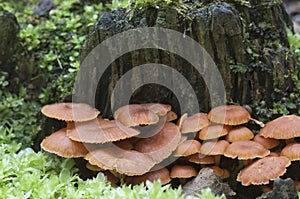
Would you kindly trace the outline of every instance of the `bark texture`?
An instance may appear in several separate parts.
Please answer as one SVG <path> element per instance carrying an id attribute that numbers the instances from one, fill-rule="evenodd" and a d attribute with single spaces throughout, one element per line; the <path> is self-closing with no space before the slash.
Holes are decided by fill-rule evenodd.
<path id="1" fill-rule="evenodd" d="M 209 1 L 186 1 L 183 6 L 187 9 L 159 8 L 149 7 L 129 12 L 124 9 L 120 9 L 112 12 L 103 14 L 82 50 L 81 57 L 82 62 L 97 45 L 116 34 L 130 29 L 146 27 L 160 27 L 175 30 L 194 39 L 202 45 L 210 55 L 216 64 L 222 76 L 226 91 L 226 103 L 234 102 L 242 104 L 251 104 L 255 101 L 264 100 L 271 103 L 273 100 L 280 99 L 293 89 L 294 85 L 292 80 L 290 71 L 299 69 L 289 50 L 289 45 L 285 28 L 293 26 L 281 2 L 268 0 L 260 1 L 252 0 L 250 1 L 223 1 L 219 2 Z M 136 66 L 147 63 L 159 63 L 170 66 L 183 75 L 189 82 L 193 88 L 197 97 L 201 111 L 208 111 L 212 106 L 207 86 L 200 74 L 195 71 L 192 65 L 178 55 L 158 49 L 143 49 L 127 53 L 115 60 L 105 72 L 97 84 L 97 88 L 87 85 L 86 89 L 77 92 L 78 95 L 92 96 L 96 90 L 95 103 L 97 108 L 101 111 L 103 116 L 108 117 L 112 116 L 111 100 L 119 100 L 111 98 L 112 92 L 118 81 L 125 73 Z M 176 112 L 180 114 L 180 105 L 175 94 L 167 88 L 154 84 L 148 84 L 136 90 L 132 95 L 130 103 L 158 102 L 171 104 Z M 94 65 L 94 69 L 83 73 L 79 78 L 84 79 L 92 79 L 96 81 L 99 68 L 96 63 L 89 63 Z M 135 74 L 124 87 L 130 87 L 132 82 L 135 82 L 144 77 Z M 173 74 L 157 74 L 153 78 L 171 78 Z M 183 89 L 179 95 L 190 96 Z M 187 108 L 187 112 L 191 114 L 194 110 Z M 175 44 L 178 41 L 166 41 Z M 192 46 L 190 52 L 194 52 Z"/>

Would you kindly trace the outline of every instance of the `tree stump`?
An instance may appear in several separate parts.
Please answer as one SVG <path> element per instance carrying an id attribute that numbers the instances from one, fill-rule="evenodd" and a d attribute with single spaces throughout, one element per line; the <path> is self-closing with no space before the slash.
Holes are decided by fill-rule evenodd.
<path id="1" fill-rule="evenodd" d="M 272 101 L 280 99 L 288 94 L 294 87 L 290 72 L 299 69 L 293 56 L 290 52 L 287 38 L 286 27 L 292 28 L 292 24 L 283 6 L 279 1 L 271 0 L 258 1 L 252 0 L 250 1 L 226 1 L 221 2 L 205 1 L 200 2 L 192 1 L 187 1 L 182 4 L 185 9 L 171 8 L 155 8 L 151 6 L 129 11 L 125 9 L 121 9 L 108 13 L 104 13 L 82 49 L 81 56 L 82 70 L 78 78 L 82 80 L 90 79 L 97 81 L 96 75 L 100 70 L 96 60 L 88 63 L 92 65 L 93 70 L 84 71 L 85 59 L 98 44 L 117 34 L 131 29 L 149 27 L 158 27 L 170 29 L 180 32 L 184 36 L 189 36 L 204 47 L 216 64 L 224 82 L 227 103 L 251 104 L 255 101 L 264 100 L 272 105 Z M 137 66 L 149 63 L 158 63 L 170 66 L 183 75 L 193 88 L 198 100 L 199 111 L 208 112 L 212 106 L 207 86 L 202 76 L 194 70 L 192 65 L 178 55 L 158 49 L 140 49 L 125 54 L 114 60 L 103 74 L 99 82 L 87 85 L 84 89 L 76 90 L 76 95 L 85 96 L 93 95 L 92 92 L 96 92 L 95 97 L 95 104 L 104 117 L 111 117 L 114 107 L 110 105 L 119 99 L 112 98 L 113 90 L 122 76 L 127 72 Z M 147 84 L 135 90 L 130 99 L 130 103 L 158 102 L 171 104 L 176 113 L 181 114 L 180 107 L 177 97 L 172 91 L 165 87 L 155 84 Z M 132 83 L 142 77 L 135 76 L 122 87 L 131 87 Z M 154 78 L 173 78 L 165 74 L 154 76 Z M 183 89 L 179 95 L 186 96 L 190 95 Z M 197 110 L 184 109 L 191 114 Z M 167 41 L 172 44 L 178 41 Z M 109 49 L 110 53 L 114 53 L 113 49 Z M 190 53 L 194 53 L 192 47 Z"/>

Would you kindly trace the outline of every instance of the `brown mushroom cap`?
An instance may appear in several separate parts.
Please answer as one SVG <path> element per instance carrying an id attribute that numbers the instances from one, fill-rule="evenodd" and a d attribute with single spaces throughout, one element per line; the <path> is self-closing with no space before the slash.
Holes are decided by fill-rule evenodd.
<path id="1" fill-rule="evenodd" d="M 114 170 L 121 174 L 125 174 L 129 176 L 142 175 L 148 172 L 156 163 L 148 156 L 144 154 L 137 151 L 131 150 L 125 150 L 115 147 L 111 147 L 107 148 L 103 148 L 92 151 L 88 153 L 84 158 L 89 161 L 92 165 L 95 165 L 105 170 Z"/>
<path id="2" fill-rule="evenodd" d="M 67 132 L 67 136 L 71 139 L 75 141 L 87 143 L 101 144 L 104 143 L 117 141 L 132 137 L 137 135 L 141 133 L 140 132 L 134 129 L 127 127 L 126 127 L 119 123 L 114 120 L 105 120 L 99 117 L 96 119 L 85 122 L 75 123 L 68 123 Z"/>
<path id="3" fill-rule="evenodd" d="M 296 137 L 300 137 L 300 116 L 292 115 L 286 115 L 275 119 L 267 123 L 260 131 L 260 135 L 266 138 L 285 139 L 290 139 Z"/>
<path id="4" fill-rule="evenodd" d="M 171 111 L 171 106 L 167 104 L 153 103 L 145 103 L 147 104 L 143 104 L 146 108 L 147 109 L 153 112 L 159 116 L 163 116 L 167 115 L 167 113 Z"/>
<path id="5" fill-rule="evenodd" d="M 270 151 L 260 144 L 252 141 L 247 140 L 243 140 L 241 141 L 237 141 L 230 144 L 226 149 L 224 153 L 224 156 L 229 157 L 234 159 L 236 157 L 241 160 L 245 160 L 257 158 L 261 158 L 266 156 L 270 154 Z"/>
<path id="6" fill-rule="evenodd" d="M 92 171 L 102 171 L 104 170 L 99 167 L 95 165 L 93 165 L 88 162 L 86 164 L 86 168 Z"/>
<path id="7" fill-rule="evenodd" d="M 208 140 L 218 138 L 227 135 L 231 127 L 227 125 L 214 124 L 209 126 L 208 126 L 202 129 L 199 133 L 199 139 L 204 140 Z"/>
<path id="8" fill-rule="evenodd" d="M 237 125 L 241 124 L 246 123 L 250 120 L 251 117 L 249 112 L 244 107 L 236 105 L 222 105 L 224 106 L 219 106 L 212 109 L 208 114 L 208 118 L 211 122 L 229 125 Z"/>
<path id="9" fill-rule="evenodd" d="M 202 144 L 200 151 L 201 154 L 208 155 L 223 155 L 226 149 L 229 145 L 230 144 L 226 141 L 224 140 L 220 140 L 216 142 L 206 142 Z"/>
<path id="10" fill-rule="evenodd" d="M 178 118 L 177 114 L 173 111 L 171 111 L 167 113 L 167 116 L 166 121 L 169 122 L 177 119 Z"/>
<path id="11" fill-rule="evenodd" d="M 128 177 L 125 179 L 128 184 L 132 184 L 135 185 L 143 183 L 145 183 L 147 180 L 153 182 L 157 180 L 160 180 L 162 185 L 169 183 L 171 181 L 170 177 L 170 173 L 169 173 L 168 169 L 164 168 L 160 168 L 162 169 L 155 170 L 147 173 L 140 176 L 132 176 Z"/>
<path id="12" fill-rule="evenodd" d="M 197 113 L 193 115 L 189 117 L 188 117 L 182 122 L 181 129 L 180 129 L 183 134 L 188 133 L 198 132 L 200 130 L 205 127 L 209 125 L 210 123 L 207 117 L 207 114 L 203 113 Z"/>
<path id="13" fill-rule="evenodd" d="M 57 103 L 55 104 L 47 105 L 42 108 L 41 111 L 45 116 L 59 120 L 70 121 L 77 121 L 79 122 L 92 120 L 96 118 L 100 112 L 97 109 L 93 108 L 87 104 L 81 103 Z"/>
<path id="14" fill-rule="evenodd" d="M 243 126 L 239 126 L 239 127 L 232 128 L 226 136 L 225 139 L 229 142 L 233 142 L 241 140 L 249 140 L 253 138 L 254 136 L 253 132 L 248 128 Z"/>
<path id="15" fill-rule="evenodd" d="M 195 140 L 187 140 L 179 144 L 173 154 L 175 157 L 179 157 L 180 156 L 185 157 L 190 155 L 195 154 L 200 152 L 201 144 L 199 141 Z"/>
<path id="16" fill-rule="evenodd" d="M 66 128 L 63 128 L 53 133 L 42 141 L 41 146 L 42 149 L 48 152 L 57 154 L 59 156 L 67 158 L 71 158 L 84 157 L 88 152 L 87 148 L 82 144 L 84 143 L 77 142 L 70 139 L 66 136 Z"/>
<path id="17" fill-rule="evenodd" d="M 284 147 L 281 151 L 281 156 L 285 156 L 286 157 L 292 161 L 300 160 L 300 143 L 289 143 L 288 145 Z"/>
<path id="18" fill-rule="evenodd" d="M 159 116 L 164 116 L 171 110 L 171 106 L 169 105 L 162 104 L 156 103 L 150 103 L 146 104 L 130 104 L 119 108 L 114 114 L 114 118 L 119 121 L 124 125 L 128 127 L 130 127 L 142 125 L 148 125 L 155 124 L 159 122 Z"/>
<path id="19" fill-rule="evenodd" d="M 280 141 L 276 139 L 272 138 L 267 138 L 263 137 L 259 134 L 258 134 L 254 137 L 253 141 L 259 143 L 265 147 L 265 148 L 270 149 L 271 149 L 279 145 L 280 143 Z"/>
<path id="20" fill-rule="evenodd" d="M 197 176 L 198 173 L 197 170 L 193 167 L 189 165 L 175 165 L 171 168 L 170 177 L 173 178 L 190 178 L 192 177 Z"/>
<path id="21" fill-rule="evenodd" d="M 241 182 L 243 186 L 248 186 L 252 184 L 255 185 L 259 185 L 268 184 L 269 180 L 273 180 L 278 177 L 282 176 L 286 171 L 286 167 L 288 167 L 291 163 L 289 159 L 285 157 L 281 156 L 279 157 L 265 157 L 256 161 L 250 165 L 240 171 L 237 177 L 237 181 Z"/>
<path id="22" fill-rule="evenodd" d="M 162 129 L 162 130 L 153 136 L 148 138 L 141 139 L 137 142 L 135 146 L 134 145 L 135 150 L 148 155 L 157 163 L 159 163 L 166 158 L 172 154 L 172 153 L 176 148 L 181 140 L 181 134 L 178 127 L 175 124 L 167 122 Z"/>
<path id="23" fill-rule="evenodd" d="M 213 164 L 215 163 L 215 159 L 214 156 L 206 155 L 198 154 L 194 154 L 188 157 L 188 161 L 193 163 L 200 164 Z"/>
<path id="24" fill-rule="evenodd" d="M 178 120 L 177 123 L 177 127 L 178 125 L 179 129 L 181 129 L 183 121 L 187 119 L 188 117 L 187 113 L 185 113 L 182 115 L 181 116 Z"/>
<path id="25" fill-rule="evenodd" d="M 228 170 L 226 169 L 221 168 L 217 166 L 213 165 L 214 166 L 208 166 L 208 168 L 211 168 L 214 172 L 215 175 L 223 179 L 229 178 L 230 176 L 230 174 Z"/>

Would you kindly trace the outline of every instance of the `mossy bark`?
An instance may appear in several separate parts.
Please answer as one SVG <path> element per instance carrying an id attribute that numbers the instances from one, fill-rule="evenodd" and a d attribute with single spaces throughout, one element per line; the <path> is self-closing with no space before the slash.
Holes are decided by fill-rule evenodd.
<path id="1" fill-rule="evenodd" d="M 293 89 L 294 85 L 291 76 L 290 71 L 299 69 L 289 49 L 286 31 L 287 27 L 291 28 L 291 22 L 282 4 L 278 1 L 257 1 L 251 0 L 248 5 L 243 5 L 237 1 L 217 2 L 205 1 L 200 2 L 189 1 L 183 4 L 188 9 L 158 8 L 151 7 L 135 10 L 132 18 L 131 13 L 123 9 L 103 14 L 82 50 L 81 61 L 100 43 L 116 34 L 130 29 L 146 27 L 161 27 L 176 30 L 192 38 L 201 44 L 214 60 L 222 76 L 226 91 L 226 99 L 228 103 L 251 104 L 255 101 L 262 101 L 271 102 L 284 96 Z M 88 87 L 76 94 L 88 96 L 97 91 L 95 101 L 97 108 L 101 110 L 103 116 L 112 117 L 111 102 L 112 92 L 118 80 L 128 71 L 134 67 L 146 63 L 160 63 L 171 67 L 183 74 L 192 86 L 198 98 L 200 111 L 208 111 L 211 107 L 209 94 L 203 78 L 195 71 L 191 65 L 177 55 L 157 49 L 144 49 L 125 54 L 113 62 L 100 80 L 96 89 Z M 176 97 L 171 91 L 158 85 L 146 85 L 137 90 L 131 97 L 131 103 L 158 102 L 171 104 L 176 112 L 180 114 L 180 106 Z M 96 79 L 98 67 L 88 71 L 80 77 Z M 137 81 L 141 77 L 135 76 L 131 81 Z M 181 95 L 187 95 L 183 89 Z M 156 77 L 162 78 L 165 74 Z"/>

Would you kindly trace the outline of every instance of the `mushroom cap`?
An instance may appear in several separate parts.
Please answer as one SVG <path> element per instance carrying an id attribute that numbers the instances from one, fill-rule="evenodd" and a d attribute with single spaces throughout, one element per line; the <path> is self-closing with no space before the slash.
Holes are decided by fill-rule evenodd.
<path id="1" fill-rule="evenodd" d="M 147 104 L 131 104 L 123 106 L 116 110 L 114 114 L 114 118 L 119 121 L 124 125 L 128 127 L 130 127 L 142 125 L 148 125 L 155 124 L 159 122 L 159 116 L 164 116 L 171 110 L 171 106 L 169 105 L 162 104 L 156 103 L 149 103 Z"/>
<path id="2" fill-rule="evenodd" d="M 88 162 L 86 164 L 86 168 L 92 171 L 102 171 L 104 170 L 99 167 L 95 165 L 93 165 Z"/>
<path id="3" fill-rule="evenodd" d="M 188 161 L 193 163 L 200 164 L 214 164 L 215 162 L 214 156 L 207 155 L 203 155 L 198 153 L 199 154 L 194 154 L 188 157 Z"/>
<path id="4" fill-rule="evenodd" d="M 83 157 L 89 152 L 86 148 L 83 143 L 77 142 L 70 139 L 66 136 L 66 128 L 63 128 L 53 133 L 49 136 L 44 139 L 41 144 L 41 148 L 46 151 L 52 153 L 56 154 L 59 156 L 67 158 L 74 158 Z"/>
<path id="5" fill-rule="evenodd" d="M 241 140 L 249 140 L 253 138 L 254 136 L 253 132 L 248 128 L 243 126 L 237 126 L 239 127 L 232 128 L 226 136 L 225 139 L 229 142 L 233 142 Z"/>
<path id="6" fill-rule="evenodd" d="M 227 135 L 230 130 L 231 127 L 227 125 L 214 124 L 209 126 L 208 126 L 202 129 L 199 133 L 199 139 L 204 140 L 208 140 L 218 138 Z"/>
<path id="7" fill-rule="evenodd" d="M 175 165 L 171 168 L 170 177 L 173 178 L 190 178 L 192 177 L 197 176 L 198 173 L 197 170 L 193 167 L 189 165 Z"/>
<path id="8" fill-rule="evenodd" d="M 223 105 L 213 108 L 208 114 L 208 118 L 211 122 L 229 125 L 237 125 L 241 124 L 246 123 L 250 120 L 251 117 L 249 112 L 244 107 L 236 105 Z"/>
<path id="9" fill-rule="evenodd" d="M 198 153 L 200 152 L 201 144 L 199 141 L 195 140 L 186 140 L 178 145 L 173 155 L 177 157 L 185 157 L 193 154 Z"/>
<path id="10" fill-rule="evenodd" d="M 197 113 L 193 115 L 184 119 L 181 126 L 181 130 L 182 134 L 189 133 L 197 132 L 210 124 L 210 122 L 207 117 L 207 114 L 205 113 Z"/>
<path id="11" fill-rule="evenodd" d="M 153 103 L 145 103 L 147 104 L 143 104 L 147 109 L 153 112 L 159 116 L 163 116 L 167 115 L 167 113 L 171 111 L 171 106 L 167 104 Z"/>
<path id="12" fill-rule="evenodd" d="M 285 139 L 289 139 L 300 136 L 300 116 L 292 115 L 285 115 L 280 117 L 279 117 L 267 123 L 260 131 L 260 135 L 266 138 Z"/>
<path id="13" fill-rule="evenodd" d="M 226 149 L 229 145 L 229 143 L 225 140 L 220 140 L 216 142 L 206 142 L 202 144 L 200 151 L 201 154 L 208 155 L 223 155 Z"/>
<path id="14" fill-rule="evenodd" d="M 90 162 L 90 164 L 95 165 L 105 170 L 115 170 L 116 172 L 130 176 L 138 175 L 142 175 L 148 172 L 155 164 L 155 163 L 150 157 L 145 154 L 132 150 L 124 150 L 117 147 L 110 147 L 108 148 L 103 148 L 92 151 L 88 153 L 85 157 L 86 160 Z"/>
<path id="15" fill-rule="evenodd" d="M 228 170 L 226 169 L 221 168 L 217 166 L 213 165 L 214 166 L 208 166 L 208 168 L 211 168 L 214 172 L 215 175 L 223 179 L 225 179 L 231 176 L 230 175 L 230 174 Z"/>
<path id="16" fill-rule="evenodd" d="M 285 157 L 281 156 L 279 157 L 265 157 L 256 161 L 240 171 L 237 177 L 237 181 L 241 182 L 243 186 L 248 186 L 252 184 L 255 185 L 259 185 L 268 184 L 269 180 L 273 180 L 278 177 L 282 176 L 286 171 L 286 167 L 288 167 L 291 163 L 289 159 Z"/>
<path id="17" fill-rule="evenodd" d="M 286 157 L 292 161 L 300 160 L 300 143 L 290 143 L 284 147 L 281 151 L 281 156 L 285 156 Z"/>
<path id="18" fill-rule="evenodd" d="M 91 120 L 96 118 L 100 112 L 96 109 L 91 107 L 90 105 L 82 103 L 55 103 L 57 104 L 45 105 L 41 110 L 41 111 L 45 116 L 59 120 L 68 121 L 77 121 L 79 122 Z"/>
<path id="19" fill-rule="evenodd" d="M 181 129 L 183 121 L 187 119 L 188 118 L 188 114 L 186 113 L 182 114 L 184 115 L 180 115 L 182 116 L 178 119 L 177 124 L 178 128 L 179 126 L 179 129 Z"/>
<path id="20" fill-rule="evenodd" d="M 241 141 L 237 141 L 230 144 L 226 149 L 224 153 L 224 156 L 229 157 L 233 159 L 237 157 L 237 158 L 241 160 L 245 160 L 257 158 L 261 158 L 266 156 L 270 154 L 270 151 L 267 149 L 262 145 L 253 141 L 247 140 L 243 140 Z"/>
<path id="21" fill-rule="evenodd" d="M 178 127 L 175 124 L 167 122 L 161 130 L 161 131 L 156 134 L 153 136 L 148 138 L 140 139 L 134 146 L 135 150 L 148 155 L 157 163 L 159 163 L 166 158 L 172 154 L 172 153 L 177 147 L 181 140 L 181 134 Z"/>
<path id="22" fill-rule="evenodd" d="M 173 111 L 169 111 L 167 114 L 167 116 L 166 121 L 169 122 L 177 119 L 178 118 L 177 114 Z"/>
<path id="23" fill-rule="evenodd" d="M 129 128 L 114 120 L 105 120 L 99 117 L 98 118 L 86 122 L 74 123 L 68 123 L 67 132 L 67 136 L 71 139 L 75 141 L 87 143 L 100 144 L 104 143 L 117 141 L 127 139 L 125 138 L 130 138 L 139 134 L 141 133 L 135 129 Z"/>
<path id="24" fill-rule="evenodd" d="M 263 137 L 259 134 L 258 134 L 254 137 L 253 141 L 259 143 L 265 147 L 265 148 L 270 149 L 271 149 L 279 145 L 280 143 L 280 141 L 276 139 L 272 138 L 267 138 Z"/>
<path id="25" fill-rule="evenodd" d="M 162 169 L 155 170 L 147 173 L 140 176 L 132 176 L 128 177 L 125 179 L 127 183 L 135 185 L 143 183 L 145 183 L 147 180 L 153 182 L 157 180 L 160 180 L 162 185 L 169 183 L 171 181 L 170 177 L 170 173 L 167 168 L 160 168 Z"/>

